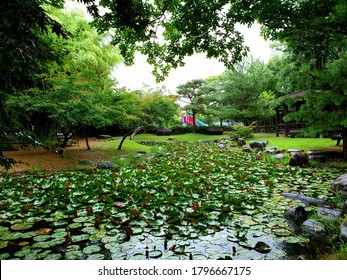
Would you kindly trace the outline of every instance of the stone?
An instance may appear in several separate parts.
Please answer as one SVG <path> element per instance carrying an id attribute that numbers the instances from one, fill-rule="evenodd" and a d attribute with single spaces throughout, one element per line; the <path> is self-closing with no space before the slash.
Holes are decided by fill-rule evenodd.
<path id="1" fill-rule="evenodd" d="M 344 203 L 342 211 L 342 215 L 343 215 L 347 214 L 347 199 Z"/>
<path id="2" fill-rule="evenodd" d="M 86 160 L 79 162 L 79 165 L 84 166 L 90 166 L 94 165 L 94 162 L 90 160 Z"/>
<path id="3" fill-rule="evenodd" d="M 296 206 L 286 211 L 285 215 L 284 213 L 284 218 L 288 221 L 294 222 L 295 224 L 299 225 L 301 224 L 308 219 L 308 217 L 304 207 L 302 206 Z"/>
<path id="4" fill-rule="evenodd" d="M 338 209 L 332 209 L 323 207 L 319 207 L 317 211 L 317 215 L 322 217 L 326 219 L 334 219 L 338 218 L 342 216 L 342 211 Z"/>
<path id="5" fill-rule="evenodd" d="M 244 146 L 242 147 L 244 152 L 252 152 L 252 151 L 251 147 L 247 146 Z"/>
<path id="6" fill-rule="evenodd" d="M 285 154 L 281 153 L 275 155 L 275 159 L 280 160 L 284 158 L 285 158 Z"/>
<path id="7" fill-rule="evenodd" d="M 256 156 L 256 159 L 259 160 L 263 161 L 264 159 L 264 152 L 260 151 L 259 151 Z"/>
<path id="8" fill-rule="evenodd" d="M 285 197 L 289 198 L 293 200 L 297 200 L 301 201 L 307 205 L 311 205 L 320 206 L 322 207 L 328 204 L 326 201 L 321 199 L 308 196 L 300 194 L 291 193 L 287 192 L 282 192 L 281 195 Z"/>
<path id="9" fill-rule="evenodd" d="M 144 150 L 139 150 L 138 149 L 137 154 L 145 154 L 148 152 Z"/>
<path id="10" fill-rule="evenodd" d="M 113 169 L 117 167 L 115 164 L 110 161 L 102 161 L 98 164 L 97 169 Z"/>
<path id="11" fill-rule="evenodd" d="M 257 149 L 263 150 L 265 149 L 267 144 L 268 144 L 268 141 L 250 141 L 250 143 L 249 144 L 252 149 L 258 148 Z"/>
<path id="12" fill-rule="evenodd" d="M 197 142 L 202 143 L 211 143 L 214 141 L 212 140 L 205 139 L 201 139 Z"/>
<path id="13" fill-rule="evenodd" d="M 344 239 L 347 239 L 347 220 L 345 220 L 345 221 L 341 223 L 340 228 L 340 237 Z"/>
<path id="14" fill-rule="evenodd" d="M 347 191 L 347 174 L 342 174 L 344 175 L 339 176 L 337 180 L 333 183 L 332 182 L 332 187 L 334 191 L 340 191 L 338 190 Z"/>
<path id="15" fill-rule="evenodd" d="M 309 150 L 311 151 L 307 151 L 308 159 L 312 161 L 325 162 L 326 160 L 326 156 L 324 152 L 325 151 L 313 150 Z"/>
<path id="16" fill-rule="evenodd" d="M 237 141 L 237 145 L 240 147 L 244 146 L 245 144 L 246 146 L 246 142 L 244 138 L 238 138 Z"/>
<path id="17" fill-rule="evenodd" d="M 171 141 L 175 140 L 175 138 L 173 137 L 169 137 L 168 140 Z"/>
<path id="18" fill-rule="evenodd" d="M 304 150 L 296 148 L 290 148 L 292 149 L 288 149 L 288 153 L 303 153 L 304 151 Z"/>
<path id="19" fill-rule="evenodd" d="M 290 158 L 289 165 L 291 166 L 295 166 L 304 167 L 308 165 L 309 163 L 307 156 L 307 155 L 301 152 L 290 152 Z"/>
<path id="20" fill-rule="evenodd" d="M 267 147 L 265 150 L 266 153 L 275 154 L 277 150 L 277 147 L 275 146 L 270 146 L 272 147 Z"/>
<path id="21" fill-rule="evenodd" d="M 302 229 L 303 229 L 305 233 L 312 237 L 323 237 L 327 232 L 327 231 L 323 224 L 316 220 L 312 219 L 307 219 L 302 225 Z"/>

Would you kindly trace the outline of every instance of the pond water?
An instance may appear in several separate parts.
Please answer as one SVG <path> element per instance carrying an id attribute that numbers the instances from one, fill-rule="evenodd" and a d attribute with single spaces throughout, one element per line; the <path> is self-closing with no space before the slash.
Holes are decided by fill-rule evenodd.
<path id="1" fill-rule="evenodd" d="M 255 160 L 255 154 L 221 150 L 213 143 L 177 143 L 165 146 L 161 156 L 138 159 L 135 165 L 123 167 L 115 171 L 105 170 L 86 173 L 82 172 L 42 174 L 12 177 L 0 177 L 1 192 L 0 205 L 0 259 L 192 259 L 295 259 L 302 254 L 314 259 L 318 257 L 317 251 L 325 251 L 330 248 L 321 242 L 323 248 L 319 248 L 308 238 L 295 232 L 282 217 L 285 211 L 296 205 L 303 205 L 306 211 L 313 213 L 316 209 L 280 196 L 282 192 L 299 193 L 328 200 L 333 199 L 334 195 L 329 185 L 340 175 L 337 170 L 329 169 L 302 168 L 270 164 Z"/>

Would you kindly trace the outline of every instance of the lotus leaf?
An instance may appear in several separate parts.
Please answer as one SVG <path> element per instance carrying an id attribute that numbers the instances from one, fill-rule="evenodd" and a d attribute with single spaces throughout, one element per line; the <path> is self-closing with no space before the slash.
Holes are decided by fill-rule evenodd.
<path id="1" fill-rule="evenodd" d="M 106 257 L 102 254 L 91 254 L 93 255 L 89 255 L 87 259 L 88 260 L 102 260 Z"/>
<path id="2" fill-rule="evenodd" d="M 31 223 L 22 223 L 20 224 L 16 224 L 12 226 L 11 227 L 12 230 L 16 231 L 20 231 L 29 229 L 33 227 L 33 224 Z"/>
<path id="3" fill-rule="evenodd" d="M 52 253 L 48 255 L 43 259 L 48 260 L 58 260 L 62 258 L 62 255 L 59 253 Z"/>
<path id="4" fill-rule="evenodd" d="M 101 247 L 96 245 L 92 245 L 88 246 L 83 249 L 83 253 L 87 255 L 88 255 L 99 252 L 101 249 Z"/>
<path id="5" fill-rule="evenodd" d="M 65 253 L 65 259 L 70 260 L 74 260 L 79 259 L 83 256 L 83 252 L 78 250 L 74 250 L 76 251 L 69 251 Z"/>

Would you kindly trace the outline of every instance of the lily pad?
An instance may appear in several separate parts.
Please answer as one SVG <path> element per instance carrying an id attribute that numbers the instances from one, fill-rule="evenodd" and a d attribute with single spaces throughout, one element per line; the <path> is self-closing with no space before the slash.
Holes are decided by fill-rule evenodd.
<path id="1" fill-rule="evenodd" d="M 69 251 L 65 253 L 65 259 L 70 260 L 75 260 L 81 258 L 83 256 L 83 252 L 78 250 L 74 250 L 76 251 Z"/>
<path id="2" fill-rule="evenodd" d="M 72 235 L 71 237 L 71 241 L 74 242 L 78 242 L 83 241 L 89 239 L 89 235 L 85 234 L 80 234 L 82 235 Z"/>
<path id="3" fill-rule="evenodd" d="M 163 255 L 162 251 L 158 250 L 154 250 L 149 252 L 149 257 L 152 258 L 159 258 Z"/>
<path id="4" fill-rule="evenodd" d="M 83 249 L 83 253 L 88 255 L 99 252 L 101 249 L 101 247 L 97 245 L 91 245 L 89 246 L 88 246 Z"/>
<path id="5" fill-rule="evenodd" d="M 269 253 L 271 251 L 271 247 L 267 244 L 265 242 L 259 241 L 258 241 L 255 246 L 254 249 L 255 250 L 260 253 Z"/>
<path id="6" fill-rule="evenodd" d="M 53 230 L 52 228 L 43 228 L 36 230 L 37 234 L 42 235 L 46 235 L 50 234 Z"/>
<path id="7" fill-rule="evenodd" d="M 62 255 L 59 253 L 53 253 L 48 255 L 43 259 L 48 260 L 58 260 L 62 259 Z"/>
<path id="8" fill-rule="evenodd" d="M 93 254 L 89 256 L 88 256 L 87 260 L 104 260 L 105 256 L 102 254 Z"/>
<path id="9" fill-rule="evenodd" d="M 1 254 L 0 255 L 0 260 L 4 260 L 8 259 L 11 255 L 8 253 L 3 253 Z"/>
<path id="10" fill-rule="evenodd" d="M 26 230 L 32 228 L 34 224 L 30 223 L 23 223 L 19 224 L 16 224 L 12 226 L 11 227 L 12 230 L 17 231 Z"/>

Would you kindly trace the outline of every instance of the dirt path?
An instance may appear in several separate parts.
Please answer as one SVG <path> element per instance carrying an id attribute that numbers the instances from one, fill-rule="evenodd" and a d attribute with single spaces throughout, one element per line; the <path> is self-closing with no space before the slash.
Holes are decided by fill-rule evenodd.
<path id="1" fill-rule="evenodd" d="M 21 164 L 16 164 L 10 172 L 18 173 L 27 172 L 43 171 L 44 172 L 51 172 L 70 169 L 77 165 L 80 162 L 86 160 L 92 160 L 96 165 L 97 161 L 111 159 L 113 155 L 110 155 L 101 149 L 97 149 L 102 146 L 102 142 L 95 139 L 89 139 L 91 150 L 87 150 L 85 142 L 81 140 L 79 145 L 73 145 L 65 149 L 64 157 L 61 156 L 54 151 L 48 151 L 41 147 L 28 149 L 29 148 L 13 151 L 7 151 L 3 153 L 7 156 L 21 162 Z M 6 171 L 0 166 L 0 172 Z"/>

